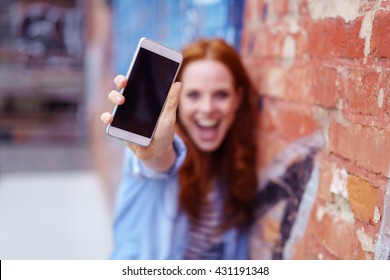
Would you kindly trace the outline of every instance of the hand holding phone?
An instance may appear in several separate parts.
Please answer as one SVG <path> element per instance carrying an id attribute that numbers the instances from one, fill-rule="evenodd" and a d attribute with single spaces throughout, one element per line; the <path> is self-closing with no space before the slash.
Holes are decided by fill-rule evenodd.
<path id="1" fill-rule="evenodd" d="M 144 164 L 154 170 L 163 172 L 169 169 L 172 165 L 175 159 L 175 153 L 172 148 L 173 137 L 175 132 L 176 112 L 180 97 L 181 86 L 181 82 L 175 82 L 170 88 L 165 105 L 162 112 L 153 138 L 149 146 L 142 146 L 129 142 L 126 143 L 127 145 L 139 159 L 143 161 Z M 128 101 L 119 91 L 111 91 L 109 94 L 109 100 L 117 106 L 121 106 Z M 118 90 L 121 92 L 127 83 L 126 77 L 119 75 L 115 77 L 114 82 Z M 107 124 L 112 124 L 113 116 L 111 112 L 106 112 L 101 115 L 102 121 Z"/>
<path id="2" fill-rule="evenodd" d="M 158 122 L 166 100 L 170 87 L 175 79 L 182 61 L 182 55 L 175 51 L 143 37 L 139 43 L 128 71 L 127 76 L 127 84 L 120 92 L 126 100 L 123 105 L 116 105 L 112 114 L 113 118 L 106 128 L 106 133 L 111 136 L 115 137 L 143 146 L 148 146 L 154 136 Z"/>

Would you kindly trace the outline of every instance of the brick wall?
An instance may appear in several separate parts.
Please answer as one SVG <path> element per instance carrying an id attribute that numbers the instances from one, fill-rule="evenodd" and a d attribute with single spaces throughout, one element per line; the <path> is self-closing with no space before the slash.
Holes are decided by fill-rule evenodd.
<path id="1" fill-rule="evenodd" d="M 333 0 L 247 0 L 245 4 L 241 51 L 245 63 L 255 83 L 262 101 L 262 109 L 260 113 L 259 141 L 260 149 L 259 157 L 260 171 L 273 164 L 274 158 L 295 143 L 317 133 L 321 134 L 323 143 L 313 157 L 317 179 L 311 189 L 315 190 L 305 223 L 298 226 L 301 232 L 290 246 L 288 258 L 307 259 L 362 259 L 389 258 L 390 208 L 389 204 L 390 174 L 390 1 L 356 0 L 345 1 Z M 262 258 L 260 243 L 275 239 L 266 240 L 270 225 L 269 219 L 259 219 L 253 238 L 252 255 L 256 258 Z M 281 232 L 277 226 L 273 233 L 276 237 Z M 301 201 L 300 207 L 306 207 L 308 202 Z M 303 212 L 297 211 L 298 218 Z"/>

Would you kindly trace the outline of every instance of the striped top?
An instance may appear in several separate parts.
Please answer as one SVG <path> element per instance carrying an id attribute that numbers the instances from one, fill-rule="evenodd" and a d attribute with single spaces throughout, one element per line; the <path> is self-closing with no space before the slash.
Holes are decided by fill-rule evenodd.
<path id="1" fill-rule="evenodd" d="M 223 245 L 221 233 L 218 233 L 218 229 L 222 222 L 223 214 L 222 204 L 218 202 L 220 193 L 214 188 L 208 195 L 206 201 L 201 204 L 201 211 L 199 219 L 191 219 L 189 243 L 187 248 L 184 254 L 183 259 L 191 260 L 202 259 L 206 260 L 221 259 L 223 254 Z"/>

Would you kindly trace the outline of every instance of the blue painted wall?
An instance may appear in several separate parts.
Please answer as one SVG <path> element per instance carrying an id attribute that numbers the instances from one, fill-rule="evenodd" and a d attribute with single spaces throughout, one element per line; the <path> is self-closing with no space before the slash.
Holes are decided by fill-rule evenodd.
<path id="1" fill-rule="evenodd" d="M 110 0 L 113 13 L 115 70 L 118 73 L 126 73 L 130 61 L 140 37 L 148 37 L 164 44 L 174 49 L 179 50 L 185 45 L 194 40 L 201 37 L 222 37 L 238 49 L 240 44 L 244 3 L 246 1 L 240 0 L 166 0 L 162 1 L 154 0 L 147 0 L 143 1 L 135 0 Z"/>

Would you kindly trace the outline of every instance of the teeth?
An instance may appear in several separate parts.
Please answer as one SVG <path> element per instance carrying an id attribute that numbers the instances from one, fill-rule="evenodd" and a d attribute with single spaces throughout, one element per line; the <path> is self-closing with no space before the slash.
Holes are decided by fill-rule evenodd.
<path id="1" fill-rule="evenodd" d="M 197 121 L 200 126 L 208 128 L 209 127 L 213 127 L 217 124 L 217 120 L 209 119 L 202 119 Z"/>

